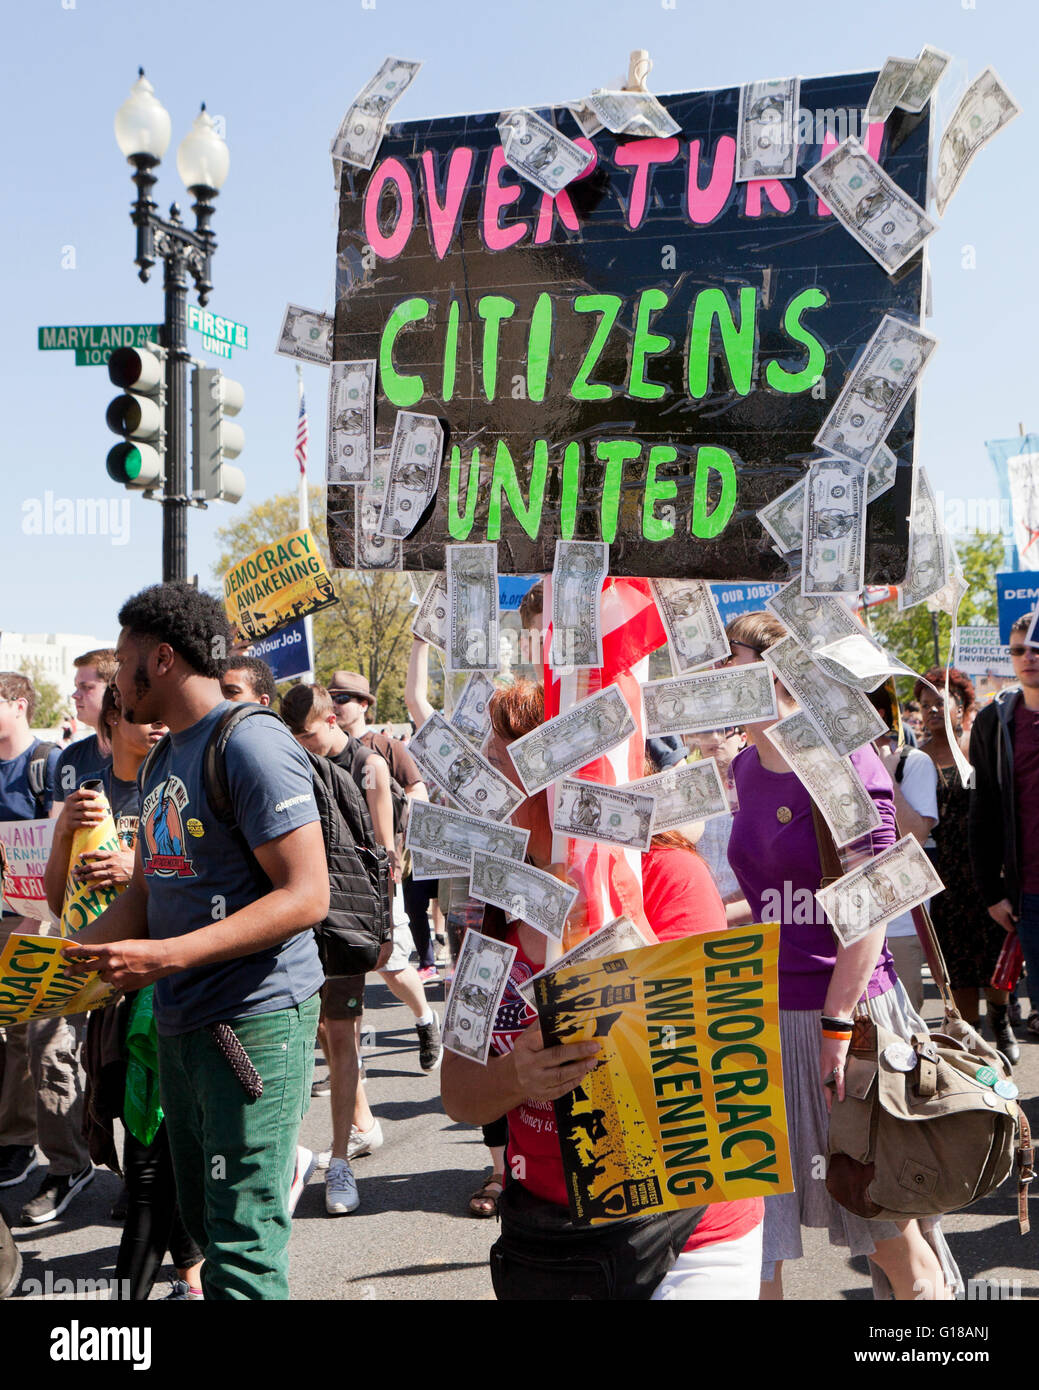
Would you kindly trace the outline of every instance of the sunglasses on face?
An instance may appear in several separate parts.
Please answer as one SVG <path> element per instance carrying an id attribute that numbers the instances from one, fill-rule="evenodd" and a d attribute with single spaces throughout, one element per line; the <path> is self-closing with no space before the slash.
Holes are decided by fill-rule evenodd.
<path id="1" fill-rule="evenodd" d="M 361 702 L 362 697 L 352 694 L 342 693 L 338 693 L 331 696 L 333 703 L 338 706 L 342 706 L 352 702 Z"/>
<path id="2" fill-rule="evenodd" d="M 1015 644 L 1008 647 L 1009 653 L 1012 658 L 1020 658 L 1027 655 L 1034 655 L 1039 656 L 1039 648 L 1023 644 Z"/>

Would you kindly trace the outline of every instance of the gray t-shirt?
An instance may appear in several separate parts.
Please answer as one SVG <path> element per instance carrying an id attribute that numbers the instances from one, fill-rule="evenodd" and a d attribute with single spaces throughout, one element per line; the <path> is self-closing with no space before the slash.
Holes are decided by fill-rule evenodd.
<path id="1" fill-rule="evenodd" d="M 203 753 L 214 726 L 229 705 L 225 700 L 190 728 L 171 736 L 170 744 L 152 765 L 143 792 L 138 842 L 148 887 L 148 929 L 150 938 L 167 940 L 228 917 L 264 894 L 251 860 L 231 828 L 218 822 L 206 802 L 202 776 Z M 301 1004 L 319 990 L 325 980 L 312 931 L 305 929 L 285 942 L 241 958 L 178 972 L 155 983 L 154 1011 L 159 1034 L 176 1035 L 212 1024 Z M 233 733 L 226 747 L 227 776 L 237 825 L 252 849 L 318 819 L 309 759 L 286 728 L 272 719 L 258 716 L 245 720 Z"/>
<path id="2" fill-rule="evenodd" d="M 86 781 L 100 778 L 103 771 L 112 765 L 112 756 L 101 752 L 96 733 L 74 742 L 62 751 L 57 767 L 54 797 L 55 802 L 62 802 Z"/>

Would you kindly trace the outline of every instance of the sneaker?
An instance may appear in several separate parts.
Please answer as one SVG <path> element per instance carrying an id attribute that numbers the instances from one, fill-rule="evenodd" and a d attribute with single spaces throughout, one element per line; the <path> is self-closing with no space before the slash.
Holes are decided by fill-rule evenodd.
<path id="1" fill-rule="evenodd" d="M 158 1301 L 204 1301 L 204 1296 L 202 1290 L 189 1285 L 186 1281 L 179 1279 L 171 1282 L 170 1292 Z"/>
<path id="2" fill-rule="evenodd" d="M 78 1173 L 52 1176 L 48 1173 L 44 1178 L 37 1196 L 23 1207 L 18 1224 L 23 1225 L 43 1224 L 57 1218 L 69 1205 L 79 1192 L 93 1180 L 95 1170 L 89 1165 Z"/>
<path id="3" fill-rule="evenodd" d="M 331 1215 L 339 1215 L 351 1213 L 359 1207 L 359 1197 L 356 1180 L 348 1161 L 340 1158 L 331 1158 L 329 1164 L 325 1180 L 326 1193 L 325 1198 L 327 1212 Z"/>
<path id="4" fill-rule="evenodd" d="M 436 984 L 439 983 L 439 974 L 436 966 L 432 965 L 418 970 L 417 973 L 420 980 L 424 985 L 428 983 Z"/>
<path id="5" fill-rule="evenodd" d="M 317 1166 L 317 1160 L 313 1152 L 303 1146 L 297 1146 L 296 1163 L 289 1196 L 288 1209 L 290 1217 L 294 1211 L 304 1187 Z"/>
<path id="6" fill-rule="evenodd" d="M 0 1146 L 0 1188 L 18 1185 L 39 1165 L 34 1146 L 12 1145 Z"/>
<path id="7" fill-rule="evenodd" d="M 324 1170 L 328 1168 L 331 1160 L 332 1154 L 331 1150 L 322 1151 L 317 1155 L 316 1166 L 318 1170 Z"/>
<path id="8" fill-rule="evenodd" d="M 316 1080 L 312 1083 L 311 1092 L 311 1098 L 327 1097 L 331 1095 L 331 1087 L 330 1078 L 326 1078 L 322 1080 Z"/>
<path id="9" fill-rule="evenodd" d="M 415 1025 L 419 1040 L 419 1059 L 422 1070 L 427 1073 L 435 1071 L 440 1065 L 443 1053 L 438 1018 L 434 1012 L 431 1023 L 423 1025 Z"/>
<path id="10" fill-rule="evenodd" d="M 363 1131 L 352 1125 L 350 1139 L 348 1145 L 348 1160 L 371 1154 L 383 1146 L 384 1137 L 380 1122 L 376 1117 L 368 1130 Z"/>

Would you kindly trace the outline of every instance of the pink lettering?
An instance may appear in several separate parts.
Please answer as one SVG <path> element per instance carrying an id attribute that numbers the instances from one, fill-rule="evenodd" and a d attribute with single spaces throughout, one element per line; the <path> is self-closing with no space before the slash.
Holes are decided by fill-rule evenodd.
<path id="1" fill-rule="evenodd" d="M 699 139 L 690 141 L 687 198 L 687 209 L 690 220 L 701 225 L 713 222 L 721 213 L 733 188 L 735 167 L 736 141 L 732 136 L 724 135 L 719 138 L 715 151 L 711 175 L 706 188 L 701 187 L 699 180 L 700 152 L 701 143 Z"/>
<path id="2" fill-rule="evenodd" d="M 639 139 L 618 145 L 614 155 L 615 162 L 622 167 L 631 167 L 635 169 L 627 215 L 628 227 L 634 230 L 640 226 L 645 214 L 650 171 L 653 164 L 673 162 L 679 151 L 679 141 L 676 137 Z"/>
<path id="3" fill-rule="evenodd" d="M 544 193 L 542 197 L 534 238 L 534 244 L 541 245 L 550 240 L 553 229 L 553 212 L 558 212 L 561 221 L 566 228 L 575 232 L 579 230 L 579 222 L 566 188 L 554 197 Z M 579 137 L 573 142 L 592 155 L 592 160 L 586 168 L 570 182 L 574 183 L 589 176 L 597 166 L 598 154 L 592 142 L 584 137 Z"/>
<path id="4" fill-rule="evenodd" d="M 865 142 L 861 142 L 869 155 L 875 160 L 879 161 L 879 155 L 883 136 L 884 122 L 872 122 L 867 126 Z M 828 124 L 821 149 L 820 160 L 823 159 L 837 147 L 838 141 Z M 819 216 L 827 216 L 832 215 L 831 210 L 819 199 L 817 211 Z"/>
<path id="5" fill-rule="evenodd" d="M 380 165 L 369 181 L 364 195 L 363 216 L 366 237 L 369 244 L 381 259 L 392 260 L 401 254 L 413 229 L 415 210 L 415 190 L 409 170 L 399 159 L 389 158 Z M 391 230 L 384 232 L 380 226 L 379 207 L 383 192 L 389 184 L 396 190 L 396 207 L 392 215 L 394 224 Z"/>
<path id="6" fill-rule="evenodd" d="M 424 151 L 421 158 L 429 226 L 433 248 L 438 259 L 443 260 L 457 231 L 461 215 L 462 205 L 467 189 L 475 154 L 473 148 L 462 147 L 452 150 L 448 166 L 444 199 L 442 205 L 438 198 L 435 175 L 434 154 L 432 150 Z"/>
<path id="7" fill-rule="evenodd" d="M 503 169 L 507 168 L 502 147 L 498 145 L 492 150 L 489 161 L 482 213 L 483 238 L 486 245 L 492 251 L 505 250 L 517 243 L 531 229 L 528 221 L 521 219 L 507 228 L 500 225 L 501 211 L 520 198 L 524 185 L 517 183 L 503 186 L 501 179 Z"/>
<path id="8" fill-rule="evenodd" d="M 747 181 L 746 215 L 752 217 L 760 217 L 762 210 L 761 198 L 763 193 L 767 195 L 770 202 L 780 212 L 789 212 L 792 206 L 790 196 L 782 181 L 774 179 L 764 179 Z"/>

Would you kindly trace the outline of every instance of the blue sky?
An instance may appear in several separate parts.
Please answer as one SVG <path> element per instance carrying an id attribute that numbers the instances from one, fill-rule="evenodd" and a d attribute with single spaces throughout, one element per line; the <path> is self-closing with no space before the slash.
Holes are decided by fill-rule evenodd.
<path id="1" fill-rule="evenodd" d="M 8 212 L 2 224 L 6 331 L 2 336 L 3 480 L 0 545 L 7 582 L 0 607 L 0 629 L 111 633 L 116 609 L 129 593 L 160 578 L 161 509 L 110 483 L 103 462 L 114 440 L 103 420 L 112 391 L 104 367 L 76 368 L 70 353 L 36 351 L 37 325 L 154 322 L 162 317 L 161 266 L 146 286 L 136 279 L 129 170 L 115 143 L 112 120 L 142 64 L 173 119 L 172 145 L 158 173 L 157 200 L 190 202 L 176 174 L 175 151 L 203 101 L 224 122 L 232 162 L 214 222 L 219 242 L 210 308 L 249 326 L 250 344 L 227 368 L 245 387 L 245 501 L 189 514 L 189 569 L 210 585 L 214 530 L 250 503 L 294 487 L 295 369 L 272 350 L 286 301 L 331 309 L 336 221 L 329 144 L 347 105 L 388 53 L 425 60 L 422 72 L 394 110 L 395 119 L 563 102 L 624 73 L 630 48 L 647 47 L 655 64 L 648 85 L 658 92 L 706 89 L 796 72 L 806 76 L 879 67 L 888 54 L 914 56 L 926 41 L 951 53 L 964 82 L 992 63 L 1025 112 L 977 157 L 931 242 L 935 313 L 926 326 L 942 339 L 922 387 L 917 455 L 947 498 L 989 500 L 997 491 L 983 441 L 1039 424 L 1026 413 L 1035 393 L 1035 111 L 1031 107 L 1038 23 L 1033 5 L 1012 0 L 874 0 L 868 5 L 750 0 L 724 5 L 662 0 L 527 0 L 513 7 L 473 0 L 378 0 L 367 10 L 359 0 L 180 0 L 42 0 L 7 10 L 2 76 Z M 114 499 L 129 499 L 129 538 L 23 534 L 24 502 L 53 496 Z M 311 481 L 317 481 L 323 461 L 326 372 L 304 366 L 311 428 Z M 951 109 L 948 83 L 937 113 L 940 125 Z"/>

